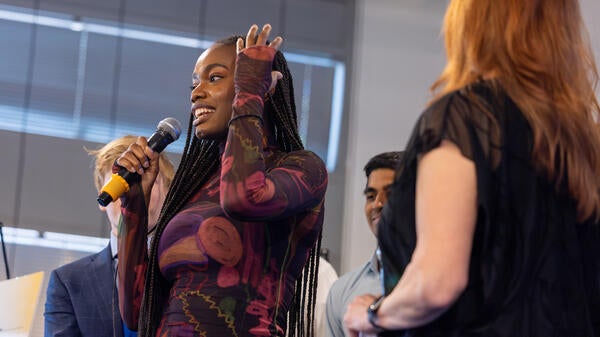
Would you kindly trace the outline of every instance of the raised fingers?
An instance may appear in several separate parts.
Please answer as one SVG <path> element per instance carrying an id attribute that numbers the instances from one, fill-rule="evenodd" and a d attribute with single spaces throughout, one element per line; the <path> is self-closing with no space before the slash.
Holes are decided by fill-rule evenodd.
<path id="1" fill-rule="evenodd" d="M 249 47 L 255 45 L 257 38 L 258 25 L 253 24 L 250 28 L 247 34 L 246 39 L 246 47 Z"/>
<path id="2" fill-rule="evenodd" d="M 254 23 L 250 28 L 246 36 L 245 46 L 244 46 L 244 42 L 238 39 L 237 44 L 237 52 L 241 51 L 245 47 L 266 45 L 270 34 L 272 29 L 271 24 L 265 24 L 259 32 L 259 27 Z M 278 50 L 284 40 L 280 36 L 276 36 L 268 45 L 270 47 Z"/>
<path id="3" fill-rule="evenodd" d="M 272 40 L 268 47 L 271 47 L 277 50 L 278 50 L 281 45 L 284 39 L 279 36 L 278 36 Z"/>
<path id="4" fill-rule="evenodd" d="M 242 38 L 238 38 L 236 42 L 236 48 L 238 54 L 243 48 L 244 50 L 244 40 Z"/>
<path id="5" fill-rule="evenodd" d="M 265 24 L 260 32 L 257 37 L 256 41 L 256 45 L 266 45 L 266 43 L 270 34 L 272 28 L 270 24 Z"/>

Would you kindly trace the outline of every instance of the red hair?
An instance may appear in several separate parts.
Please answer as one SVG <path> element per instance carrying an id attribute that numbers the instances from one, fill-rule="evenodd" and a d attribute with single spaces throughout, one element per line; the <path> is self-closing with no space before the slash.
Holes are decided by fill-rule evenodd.
<path id="1" fill-rule="evenodd" d="M 598 79 L 598 74 L 577 0 L 452 0 L 447 10 L 443 29 L 446 44 L 447 64 L 440 77 L 432 86 L 432 90 L 438 97 L 472 83 L 482 78 L 490 77 L 504 90 L 519 107 L 533 130 L 533 164 L 559 187 L 566 183 L 569 193 L 577 202 L 578 217 L 580 221 L 590 218 L 600 219 L 600 148 L 599 107 L 595 92 Z"/>

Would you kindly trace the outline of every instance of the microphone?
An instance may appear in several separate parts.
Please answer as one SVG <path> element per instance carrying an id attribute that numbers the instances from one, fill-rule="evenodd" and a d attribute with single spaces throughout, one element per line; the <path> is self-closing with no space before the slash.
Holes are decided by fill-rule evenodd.
<path id="1" fill-rule="evenodd" d="M 129 172 L 126 168 L 121 168 L 117 173 L 113 173 L 110 180 L 102 187 L 100 195 L 96 199 L 101 206 L 107 206 L 111 202 L 117 199 L 124 193 L 128 192 L 131 184 L 139 182 L 141 178 L 140 174 Z M 148 146 L 155 152 L 160 153 L 171 143 L 178 139 L 181 133 L 181 125 L 179 121 L 172 117 L 167 117 L 159 122 L 155 131 L 148 140 Z"/>

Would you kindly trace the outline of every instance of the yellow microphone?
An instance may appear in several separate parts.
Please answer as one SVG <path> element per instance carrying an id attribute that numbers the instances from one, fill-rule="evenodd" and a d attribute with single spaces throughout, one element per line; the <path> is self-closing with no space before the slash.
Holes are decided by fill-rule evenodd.
<path id="1" fill-rule="evenodd" d="M 106 206 L 128 191 L 131 184 L 139 182 L 142 178 L 139 174 L 130 172 L 124 168 L 121 168 L 118 173 L 113 173 L 110 180 L 103 186 L 97 200 L 101 206 Z M 155 152 L 160 153 L 171 143 L 178 139 L 181 133 L 181 125 L 179 121 L 171 116 L 160 121 L 157 126 L 157 129 L 148 140 L 148 146 Z"/>

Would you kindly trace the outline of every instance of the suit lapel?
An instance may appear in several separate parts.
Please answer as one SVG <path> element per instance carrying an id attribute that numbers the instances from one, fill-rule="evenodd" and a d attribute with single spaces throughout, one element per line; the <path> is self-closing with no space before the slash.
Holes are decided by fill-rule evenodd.
<path id="1" fill-rule="evenodd" d="M 92 263 L 93 267 L 89 276 L 90 280 L 90 286 L 98 288 L 95 290 L 102 296 L 98 296 L 96 304 L 101 311 L 103 316 L 108 317 L 111 323 L 111 336 L 119 337 L 123 337 L 123 327 L 118 304 L 118 294 L 117 294 L 114 275 L 113 262 L 110 246 L 110 243 L 105 249 L 98 254 L 96 259 Z"/>

